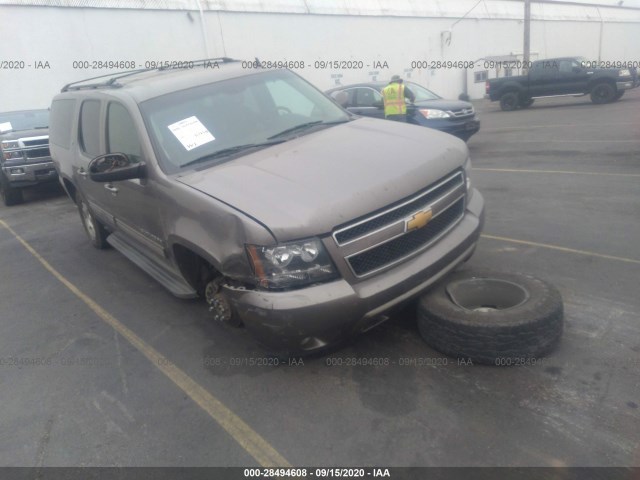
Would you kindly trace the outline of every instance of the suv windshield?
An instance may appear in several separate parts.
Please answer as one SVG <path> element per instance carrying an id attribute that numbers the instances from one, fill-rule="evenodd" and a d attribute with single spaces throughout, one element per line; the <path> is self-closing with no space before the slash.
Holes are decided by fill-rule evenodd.
<path id="1" fill-rule="evenodd" d="M 0 133 L 15 131 L 35 129 L 44 129 L 48 128 L 49 122 L 49 110 L 29 110 L 27 111 L 23 111 L 0 113 Z"/>
<path id="2" fill-rule="evenodd" d="M 224 161 L 235 154 L 252 152 L 259 148 L 281 142 L 330 125 L 350 121 L 350 116 L 303 79 L 288 71 L 268 71 L 204 85 L 172 93 L 143 102 L 140 106 L 160 164 L 167 173 L 174 173 L 196 164 L 212 164 Z"/>
<path id="3" fill-rule="evenodd" d="M 408 81 L 407 86 L 415 96 L 415 102 L 440 99 L 441 97 L 437 95 L 429 90 L 417 84 Z"/>

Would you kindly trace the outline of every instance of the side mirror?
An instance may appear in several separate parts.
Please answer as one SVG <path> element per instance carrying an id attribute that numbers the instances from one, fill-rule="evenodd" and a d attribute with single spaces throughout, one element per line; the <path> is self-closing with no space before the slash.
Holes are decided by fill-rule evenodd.
<path id="1" fill-rule="evenodd" d="M 582 68 L 578 66 L 573 66 L 572 69 L 573 73 L 580 73 L 582 70 Z"/>
<path id="2" fill-rule="evenodd" d="M 119 181 L 131 179 L 139 179 L 145 177 L 145 164 L 142 162 L 133 163 L 126 154 L 120 153 L 111 153 L 95 157 L 89 164 L 89 176 L 93 181 L 100 182 L 106 182 Z"/>
<path id="3" fill-rule="evenodd" d="M 379 109 L 385 108 L 384 107 L 383 101 L 376 101 L 372 103 L 372 106 Z"/>

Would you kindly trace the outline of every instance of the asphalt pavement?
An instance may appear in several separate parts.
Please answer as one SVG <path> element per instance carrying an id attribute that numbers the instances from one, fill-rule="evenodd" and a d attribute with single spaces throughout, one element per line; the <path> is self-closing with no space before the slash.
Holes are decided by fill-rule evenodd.
<path id="1" fill-rule="evenodd" d="M 476 102 L 482 129 L 468 143 L 474 167 L 473 183 L 486 198 L 485 233 L 467 266 L 530 273 L 556 284 L 565 301 L 565 332 L 559 348 L 541 361 L 507 368 L 462 364 L 429 348 L 419 336 L 413 311 L 407 308 L 382 325 L 335 352 L 290 363 L 270 361 L 244 330 L 214 324 L 202 302 L 178 300 L 115 250 L 97 251 L 87 241 L 75 206 L 54 186 L 30 190 L 23 205 L 0 209 L 0 306 L 0 466 L 254 466 L 271 462 L 307 466 L 640 466 L 640 113 L 640 88 L 613 104 L 593 106 L 586 97 L 540 100 L 527 110 L 502 113 L 496 103 Z"/>

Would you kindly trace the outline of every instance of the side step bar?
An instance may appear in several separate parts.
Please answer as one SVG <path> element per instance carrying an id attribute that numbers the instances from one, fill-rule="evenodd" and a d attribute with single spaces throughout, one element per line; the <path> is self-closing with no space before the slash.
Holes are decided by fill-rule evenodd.
<path id="1" fill-rule="evenodd" d="M 567 97 L 580 97 L 588 95 L 588 93 L 574 93 L 572 94 L 561 94 L 557 95 L 537 96 L 533 96 L 529 98 L 537 99 L 546 98 Z"/>
<path id="2" fill-rule="evenodd" d="M 153 259 L 141 252 L 142 251 L 121 235 L 116 232 L 111 234 L 107 238 L 107 242 L 131 261 L 171 292 L 174 296 L 184 299 L 188 299 L 197 297 L 196 291 L 177 273 L 157 260 Z"/>

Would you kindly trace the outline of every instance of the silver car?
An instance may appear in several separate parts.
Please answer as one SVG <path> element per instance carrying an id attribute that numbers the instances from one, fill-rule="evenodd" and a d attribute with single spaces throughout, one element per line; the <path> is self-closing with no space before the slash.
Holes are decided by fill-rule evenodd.
<path id="1" fill-rule="evenodd" d="M 112 245 L 180 298 L 204 296 L 216 320 L 235 325 L 242 324 L 271 350 L 295 353 L 316 350 L 377 326 L 391 309 L 411 300 L 472 255 L 483 224 L 483 197 L 471 186 L 469 154 L 465 143 L 447 134 L 415 126 L 352 116 L 299 76 L 288 70 L 246 69 L 243 63 L 225 58 L 195 63 L 192 68 L 127 72 L 67 85 L 52 101 L 50 135 L 51 152 L 63 186 L 77 205 L 87 234 L 96 248 Z"/>

